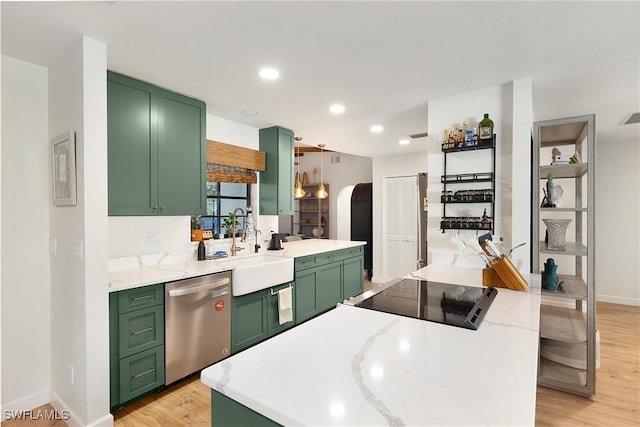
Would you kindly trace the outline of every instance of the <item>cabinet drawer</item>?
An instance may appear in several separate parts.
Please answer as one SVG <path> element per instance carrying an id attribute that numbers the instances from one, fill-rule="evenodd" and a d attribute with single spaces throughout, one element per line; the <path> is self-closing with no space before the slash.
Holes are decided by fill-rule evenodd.
<path id="1" fill-rule="evenodd" d="M 159 346 L 120 360 L 120 401 L 125 402 L 163 385 L 165 380 L 164 369 L 164 346 Z"/>
<path id="2" fill-rule="evenodd" d="M 164 306 L 156 306 L 119 315 L 119 357 L 123 358 L 164 343 Z"/>
<path id="3" fill-rule="evenodd" d="M 303 270 L 309 268 L 314 267 L 316 264 L 316 255 L 309 255 L 311 256 L 307 256 L 296 258 L 294 259 L 295 271 Z"/>
<path id="4" fill-rule="evenodd" d="M 341 259 L 341 255 L 342 251 L 333 251 L 329 252 L 323 253 L 316 255 L 316 265 L 320 266 L 329 263 L 337 261 Z"/>
<path id="5" fill-rule="evenodd" d="M 363 253 L 363 246 L 358 246 L 354 247 L 342 250 L 340 255 L 342 259 L 350 258 L 356 256 L 357 256 Z"/>
<path id="6" fill-rule="evenodd" d="M 164 284 L 158 284 L 149 286 L 122 291 L 118 292 L 118 312 L 121 314 L 143 308 L 154 306 L 164 302 Z"/>

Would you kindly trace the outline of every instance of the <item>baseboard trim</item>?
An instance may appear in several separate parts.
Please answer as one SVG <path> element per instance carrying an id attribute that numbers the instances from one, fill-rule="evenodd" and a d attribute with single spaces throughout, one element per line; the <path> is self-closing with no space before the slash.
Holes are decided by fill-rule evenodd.
<path id="1" fill-rule="evenodd" d="M 633 306 L 640 306 L 640 298 L 633 298 L 598 294 L 595 299 L 598 301 L 617 304 Z"/>
<path id="2" fill-rule="evenodd" d="M 81 419 L 73 410 L 71 410 L 69 405 L 67 405 L 53 390 L 50 392 L 51 396 L 51 404 L 55 410 L 62 413 L 64 412 L 69 417 L 66 421 L 67 425 L 74 426 L 83 426 L 84 424 Z"/>
<path id="3" fill-rule="evenodd" d="M 46 389 L 13 401 L 6 404 L 2 403 L 2 420 L 4 421 L 8 419 L 12 413 L 17 413 L 20 411 L 28 411 L 46 404 L 50 402 L 50 393 L 48 389 Z"/>
<path id="4" fill-rule="evenodd" d="M 110 413 L 107 414 L 101 418 L 88 424 L 87 427 L 112 427 L 114 423 L 114 419 L 112 414 Z"/>

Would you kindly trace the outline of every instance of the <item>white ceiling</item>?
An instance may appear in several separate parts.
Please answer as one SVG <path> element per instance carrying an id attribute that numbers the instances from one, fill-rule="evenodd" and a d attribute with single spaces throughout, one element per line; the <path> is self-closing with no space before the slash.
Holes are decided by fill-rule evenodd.
<path id="1" fill-rule="evenodd" d="M 407 146 L 397 145 L 400 137 L 427 131 L 427 110 L 429 100 L 486 88 L 524 77 L 532 76 L 535 120 L 596 113 L 599 143 L 639 140 L 640 125 L 618 126 L 627 113 L 640 111 L 640 2 L 521 2 L 437 2 L 433 1 L 345 2 L 208 2 L 7 2 L 2 3 L 2 54 L 50 67 L 83 34 L 107 44 L 108 68 L 204 100 L 210 114 L 256 127 L 280 125 L 293 129 L 309 145 L 325 143 L 328 149 L 369 157 L 425 150 L 426 138 L 417 139 Z M 282 75 L 276 82 L 266 82 L 257 77 L 260 66 L 276 66 Z M 329 104 L 343 102 L 347 113 L 337 117 L 328 112 Z M 386 127 L 382 134 L 370 134 L 369 127 L 376 122 Z M 260 114 L 249 118 L 240 111 L 253 110 Z"/>

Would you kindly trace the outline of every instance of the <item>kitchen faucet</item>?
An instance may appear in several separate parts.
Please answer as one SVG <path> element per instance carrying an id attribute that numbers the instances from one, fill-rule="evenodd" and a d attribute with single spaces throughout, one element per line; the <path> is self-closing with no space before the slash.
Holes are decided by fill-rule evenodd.
<path id="1" fill-rule="evenodd" d="M 242 208 L 239 207 L 234 210 L 232 217 L 232 238 L 231 255 L 234 256 L 241 250 L 245 248 L 237 246 L 235 238 L 237 223 L 237 217 L 236 212 L 240 211 L 243 217 L 243 219 L 245 214 Z M 243 242 L 245 238 L 241 237 L 241 242 Z M 244 235 L 244 223 L 242 232 Z"/>

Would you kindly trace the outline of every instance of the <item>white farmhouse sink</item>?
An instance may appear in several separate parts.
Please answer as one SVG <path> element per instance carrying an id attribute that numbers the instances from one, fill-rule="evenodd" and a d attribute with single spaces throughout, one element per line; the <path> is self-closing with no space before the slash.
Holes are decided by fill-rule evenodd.
<path id="1" fill-rule="evenodd" d="M 284 283 L 293 281 L 293 277 L 294 265 L 293 258 L 287 258 L 279 256 L 259 255 L 234 258 L 229 258 L 218 262 L 223 266 L 233 268 L 232 275 L 232 296 L 238 296 L 243 295 L 258 291 L 266 288 Z"/>

